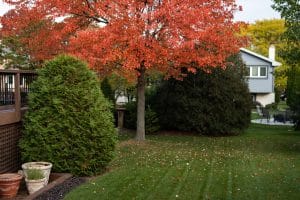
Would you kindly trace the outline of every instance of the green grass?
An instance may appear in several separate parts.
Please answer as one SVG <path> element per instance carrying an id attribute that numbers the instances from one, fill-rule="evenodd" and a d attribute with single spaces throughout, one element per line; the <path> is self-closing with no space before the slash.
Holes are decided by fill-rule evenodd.
<path id="1" fill-rule="evenodd" d="M 242 136 L 228 137 L 164 136 L 148 136 L 145 143 L 139 144 L 131 140 L 126 140 L 124 136 L 118 147 L 116 159 L 111 163 L 109 172 L 92 180 L 92 181 L 77 188 L 67 195 L 66 199 L 76 200 L 81 199 L 141 199 L 145 200 L 150 199 L 158 200 L 163 199 L 263 199 L 299 199 L 300 195 L 300 133 L 292 131 L 290 127 L 278 127 L 259 125 L 252 125 Z"/>
<path id="2" fill-rule="evenodd" d="M 252 110 L 251 115 L 251 120 L 260 119 L 261 117 L 257 112 L 256 110 Z"/>

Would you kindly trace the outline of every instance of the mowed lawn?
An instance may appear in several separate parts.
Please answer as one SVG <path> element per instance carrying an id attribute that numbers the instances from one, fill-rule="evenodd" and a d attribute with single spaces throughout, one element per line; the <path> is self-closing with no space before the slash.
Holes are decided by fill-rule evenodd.
<path id="1" fill-rule="evenodd" d="M 157 200 L 164 199 L 258 199 L 300 199 L 300 132 L 294 132 L 290 127 L 278 127 L 259 125 L 252 125 L 242 136 L 226 137 L 174 136 L 166 135 L 148 136 L 145 143 L 139 144 L 130 139 L 121 141 L 118 146 L 116 158 L 110 165 L 110 171 L 77 188 L 67 195 L 65 199 L 123 199 L 153 199 Z"/>

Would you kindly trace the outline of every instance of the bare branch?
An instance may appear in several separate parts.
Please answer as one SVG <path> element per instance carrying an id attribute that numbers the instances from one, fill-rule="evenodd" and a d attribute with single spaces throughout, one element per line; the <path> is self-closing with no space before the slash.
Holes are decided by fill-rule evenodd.
<path id="1" fill-rule="evenodd" d="M 71 14 L 79 17 L 83 17 L 94 20 L 95 21 L 99 23 L 103 23 L 107 24 L 109 23 L 108 20 L 103 17 L 92 16 L 88 13 L 85 11 L 84 10 L 82 14 L 76 13 L 71 13 Z"/>

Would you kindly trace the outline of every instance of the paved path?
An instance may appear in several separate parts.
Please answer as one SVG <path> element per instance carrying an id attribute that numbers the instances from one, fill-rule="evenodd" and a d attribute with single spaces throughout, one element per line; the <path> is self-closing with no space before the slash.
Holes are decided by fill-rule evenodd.
<path id="1" fill-rule="evenodd" d="M 264 124 L 269 125 L 280 125 L 293 126 L 294 124 L 288 121 L 285 123 L 274 121 L 274 118 L 270 118 L 269 122 L 267 119 L 259 119 L 251 120 L 252 123 Z"/>

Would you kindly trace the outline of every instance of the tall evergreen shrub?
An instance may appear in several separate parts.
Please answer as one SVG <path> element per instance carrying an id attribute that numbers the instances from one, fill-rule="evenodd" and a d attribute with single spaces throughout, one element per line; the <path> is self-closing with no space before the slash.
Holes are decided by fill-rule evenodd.
<path id="1" fill-rule="evenodd" d="M 160 126 L 165 129 L 173 129 L 184 131 L 195 131 L 201 134 L 211 135 L 215 136 L 222 135 L 235 135 L 240 133 L 249 125 L 250 121 L 251 99 L 246 82 L 243 78 L 243 71 L 244 67 L 242 61 L 237 55 L 229 59 L 230 63 L 225 71 L 221 67 L 212 69 L 209 73 L 204 70 L 200 70 L 195 74 L 189 73 L 183 81 L 172 79 L 164 81 L 158 89 L 155 100 L 152 106 L 159 116 Z"/>
<path id="2" fill-rule="evenodd" d="M 94 73 L 88 69 L 86 64 L 74 58 L 67 56 L 60 56 L 46 63 L 43 68 L 39 71 L 37 80 L 32 85 L 32 91 L 29 96 L 29 109 L 26 115 L 24 123 L 25 129 L 20 144 L 21 152 L 23 161 L 48 161 L 53 163 L 53 170 L 57 172 L 69 172 L 76 175 L 93 175 L 101 172 L 113 158 L 115 146 L 116 138 L 112 115 L 110 111 L 110 105 L 101 92 L 99 83 Z"/>
<path id="3" fill-rule="evenodd" d="M 288 75 L 287 92 L 287 103 L 290 107 L 293 112 L 294 112 L 294 116 L 295 128 L 296 130 L 300 130 L 300 65 L 295 65 L 291 67 L 291 68 Z"/>

